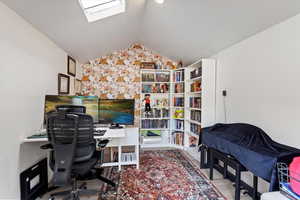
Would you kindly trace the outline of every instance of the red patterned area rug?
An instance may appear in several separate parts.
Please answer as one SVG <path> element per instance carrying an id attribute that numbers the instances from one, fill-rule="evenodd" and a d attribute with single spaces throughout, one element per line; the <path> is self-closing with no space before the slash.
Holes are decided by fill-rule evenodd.
<path id="1" fill-rule="evenodd" d="M 225 198 L 207 178 L 200 170 L 199 165 L 188 156 L 185 152 L 178 150 L 166 150 L 162 151 L 144 151 L 140 156 L 140 170 L 138 170 L 134 167 L 129 167 L 121 172 L 117 198 L 119 200 L 225 200 Z"/>

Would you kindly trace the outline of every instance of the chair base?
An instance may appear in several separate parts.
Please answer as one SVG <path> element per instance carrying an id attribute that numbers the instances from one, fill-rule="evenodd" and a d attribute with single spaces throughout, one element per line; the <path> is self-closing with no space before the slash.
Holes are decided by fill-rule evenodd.
<path id="1" fill-rule="evenodd" d="M 86 182 L 82 183 L 78 188 L 77 185 L 77 180 L 75 179 L 73 179 L 72 189 L 70 190 L 63 191 L 54 193 L 50 195 L 49 200 L 55 200 L 56 195 L 57 196 L 61 196 L 63 197 L 62 200 L 80 200 L 80 196 L 89 196 L 96 195 L 100 192 L 96 190 L 91 190 L 87 189 L 86 184 Z"/>

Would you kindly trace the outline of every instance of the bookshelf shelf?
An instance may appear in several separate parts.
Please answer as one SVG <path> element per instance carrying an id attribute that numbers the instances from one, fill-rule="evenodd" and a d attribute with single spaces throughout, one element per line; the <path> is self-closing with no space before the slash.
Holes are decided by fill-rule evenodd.
<path id="1" fill-rule="evenodd" d="M 193 81 L 202 79 L 202 76 L 198 77 L 196 77 L 189 80 L 189 81 Z"/>
<path id="2" fill-rule="evenodd" d="M 199 125 L 201 125 L 201 122 L 189 119 L 188 121 L 187 119 L 188 122 L 193 123 Z"/>
<path id="3" fill-rule="evenodd" d="M 163 118 L 159 117 L 155 118 L 156 117 L 150 118 L 144 117 L 140 119 L 145 120 L 143 119 L 147 120 L 145 119 L 154 120 L 160 119 L 169 120 L 171 118 Z"/>
<path id="4" fill-rule="evenodd" d="M 165 130 L 165 131 L 170 129 L 168 128 L 140 128 L 140 130 Z"/>
<path id="5" fill-rule="evenodd" d="M 193 110 L 197 110 L 201 111 L 201 108 L 196 108 L 190 107 L 186 109 Z"/>

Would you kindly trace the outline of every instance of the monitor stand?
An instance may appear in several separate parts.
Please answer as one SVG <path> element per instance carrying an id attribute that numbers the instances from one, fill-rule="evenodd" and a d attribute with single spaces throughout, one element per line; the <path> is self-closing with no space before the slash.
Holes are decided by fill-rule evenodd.
<path id="1" fill-rule="evenodd" d="M 111 124 L 110 129 L 122 129 L 125 127 L 118 125 L 120 124 Z"/>

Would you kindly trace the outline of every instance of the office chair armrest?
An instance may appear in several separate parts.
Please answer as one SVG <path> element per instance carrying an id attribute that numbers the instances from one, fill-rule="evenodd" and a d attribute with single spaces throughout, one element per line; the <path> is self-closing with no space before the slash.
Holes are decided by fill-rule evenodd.
<path id="1" fill-rule="evenodd" d="M 40 149 L 46 150 L 49 149 L 53 149 L 53 148 L 52 144 L 48 143 L 49 144 L 45 144 L 41 146 L 40 145 Z"/>
<path id="2" fill-rule="evenodd" d="M 98 148 L 102 149 L 106 147 L 106 146 L 109 142 L 109 140 L 107 139 L 102 140 L 98 141 L 98 146 L 97 144 Z"/>

